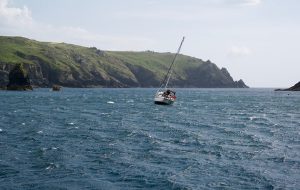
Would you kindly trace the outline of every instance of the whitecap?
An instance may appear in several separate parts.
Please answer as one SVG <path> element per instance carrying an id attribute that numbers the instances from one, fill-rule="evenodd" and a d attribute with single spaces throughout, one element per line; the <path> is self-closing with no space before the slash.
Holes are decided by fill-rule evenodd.
<path id="1" fill-rule="evenodd" d="M 3 131 L 0 127 L 0 132 L 2 132 Z"/>
<path id="2" fill-rule="evenodd" d="M 108 115 L 110 113 L 106 113 L 102 112 L 104 113 L 100 113 L 100 115 Z"/>
<path id="3" fill-rule="evenodd" d="M 75 125 L 74 124 L 73 122 L 71 122 L 67 124 L 71 125 Z"/>
<path id="4" fill-rule="evenodd" d="M 106 102 L 109 104 L 114 104 L 116 102 L 110 101 Z"/>
<path id="5" fill-rule="evenodd" d="M 252 120 L 257 119 L 259 118 L 255 116 L 251 116 L 249 117 L 250 121 L 254 121 Z"/>
<path id="6" fill-rule="evenodd" d="M 22 123 L 22 125 L 25 125 L 25 123 Z"/>
<path id="7" fill-rule="evenodd" d="M 49 163 L 51 164 L 47 167 L 46 166 L 46 170 L 51 170 L 59 167 L 58 166 L 58 165 L 53 163 Z"/>
<path id="8" fill-rule="evenodd" d="M 43 131 L 39 131 L 36 133 L 41 134 L 43 133 Z"/>

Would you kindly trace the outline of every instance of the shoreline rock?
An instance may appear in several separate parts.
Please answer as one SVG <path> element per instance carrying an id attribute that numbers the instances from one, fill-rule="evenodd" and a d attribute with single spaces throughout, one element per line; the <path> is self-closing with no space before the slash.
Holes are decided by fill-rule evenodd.
<path id="1" fill-rule="evenodd" d="M 286 89 L 275 89 L 275 91 L 300 91 L 300 80 L 298 83 L 291 87 Z"/>
<path id="2" fill-rule="evenodd" d="M 53 85 L 52 87 L 52 91 L 60 91 L 61 90 L 61 86 L 57 85 Z"/>

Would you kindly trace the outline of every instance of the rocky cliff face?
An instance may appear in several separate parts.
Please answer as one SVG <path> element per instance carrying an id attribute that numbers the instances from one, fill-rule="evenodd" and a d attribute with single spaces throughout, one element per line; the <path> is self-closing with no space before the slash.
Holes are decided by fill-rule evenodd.
<path id="1" fill-rule="evenodd" d="M 7 86 L 7 90 L 31 90 L 33 89 L 30 83 L 29 77 L 28 76 L 22 65 L 23 64 L 17 64 L 9 73 L 8 78 L 9 76 L 9 82 Z"/>
<path id="2" fill-rule="evenodd" d="M 0 71 L 0 89 L 6 89 L 6 85 L 7 85 L 9 81 L 8 80 L 8 73 L 4 71 Z"/>
<path id="3" fill-rule="evenodd" d="M 48 79 L 44 77 L 42 71 L 41 72 L 41 67 L 37 64 L 22 64 L 22 66 L 27 75 L 30 82 L 32 84 L 35 86 L 40 87 L 48 87 L 49 85 Z M 9 75 L 10 71 L 12 71 L 16 65 L 17 64 L 3 63 L 0 62 L 0 86 L 2 86 L 3 87 L 8 85 L 9 81 Z"/>
<path id="4" fill-rule="evenodd" d="M 115 52 L 98 50 L 97 48 L 89 48 L 61 43 L 56 44 L 52 43 L 39 42 L 23 38 L 15 37 L 0 37 L 0 68 L 0 86 L 6 86 L 8 82 L 8 74 L 17 63 L 23 63 L 24 68 L 28 73 L 32 85 L 40 87 L 50 87 L 54 84 L 69 87 L 157 87 L 162 80 L 175 54 L 167 53 L 157 53 L 148 51 L 144 52 Z M 242 80 L 238 81 L 234 81 L 227 70 L 224 68 L 220 69 L 213 63 L 209 61 L 205 62 L 199 59 L 183 55 L 179 55 L 175 65 L 173 74 L 170 83 L 171 87 L 199 87 L 214 88 L 218 87 L 227 88 L 243 88 L 247 87 Z"/>

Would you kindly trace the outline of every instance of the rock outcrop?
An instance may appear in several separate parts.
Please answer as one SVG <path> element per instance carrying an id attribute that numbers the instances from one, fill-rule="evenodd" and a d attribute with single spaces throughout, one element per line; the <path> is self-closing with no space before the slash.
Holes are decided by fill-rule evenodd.
<path id="1" fill-rule="evenodd" d="M 17 64 L 9 73 L 9 82 L 7 86 L 7 90 L 18 90 L 22 91 L 27 90 L 33 90 L 32 85 L 31 87 L 30 81 L 28 75 L 24 69 L 22 64 Z"/>
<path id="2" fill-rule="evenodd" d="M 291 87 L 286 89 L 275 89 L 275 91 L 300 91 L 300 80 L 298 83 Z"/>
<path id="3" fill-rule="evenodd" d="M 61 90 L 61 86 L 57 85 L 53 85 L 52 87 L 52 91 L 60 91 Z"/>

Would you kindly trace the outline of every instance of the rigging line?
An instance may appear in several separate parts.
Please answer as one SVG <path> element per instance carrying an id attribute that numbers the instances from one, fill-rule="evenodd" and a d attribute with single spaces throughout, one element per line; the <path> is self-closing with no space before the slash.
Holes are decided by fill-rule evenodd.
<path id="1" fill-rule="evenodd" d="M 161 84 L 159 89 L 158 90 L 158 91 L 162 88 L 164 83 L 165 83 L 166 79 L 167 79 L 167 80 L 166 84 L 164 88 L 167 88 L 167 86 L 169 82 L 172 72 L 172 66 L 173 66 L 178 55 L 180 51 L 185 38 L 184 36 L 183 38 L 178 49 L 176 54 L 175 55 L 169 68 L 167 73 L 164 78 L 164 79 Z"/>

